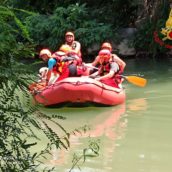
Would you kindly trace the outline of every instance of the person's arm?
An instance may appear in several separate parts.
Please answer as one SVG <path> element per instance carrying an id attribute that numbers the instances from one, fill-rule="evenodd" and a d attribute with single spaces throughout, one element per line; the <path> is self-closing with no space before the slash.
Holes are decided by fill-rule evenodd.
<path id="1" fill-rule="evenodd" d="M 95 60 L 91 63 L 93 65 L 91 66 L 96 66 L 98 64 L 99 60 L 99 56 L 96 56 Z"/>
<path id="2" fill-rule="evenodd" d="M 74 41 L 75 46 L 76 47 L 72 48 L 71 52 L 76 52 L 74 53 L 79 54 L 81 50 L 81 45 L 78 41 Z"/>
<path id="3" fill-rule="evenodd" d="M 114 62 L 110 64 L 110 69 L 109 73 L 103 76 L 96 78 L 95 79 L 99 81 L 100 80 L 108 79 L 113 77 L 116 72 L 118 72 L 119 68 L 119 65 L 115 62 Z"/>
<path id="4" fill-rule="evenodd" d="M 109 73 L 103 76 L 96 78 L 95 79 L 95 80 L 100 81 L 101 80 L 108 79 L 114 76 L 115 72 L 114 71 L 110 71 Z"/>
<path id="5" fill-rule="evenodd" d="M 93 62 L 88 64 L 89 65 L 85 65 L 90 68 L 90 72 L 91 76 L 90 74 L 89 77 L 94 78 L 98 76 L 99 75 L 99 68 L 96 67 L 97 64 L 98 66 L 99 60 L 99 56 L 97 56 Z M 95 72 L 95 70 L 98 70 L 98 71 Z"/>
<path id="6" fill-rule="evenodd" d="M 121 71 L 122 73 L 126 65 L 126 63 L 120 58 L 115 54 L 113 54 L 114 60 L 117 60 L 115 61 L 119 64 L 121 68 Z"/>
<path id="7" fill-rule="evenodd" d="M 88 76 L 91 78 L 95 78 L 99 75 L 99 71 L 97 71 L 95 72 Z"/>
<path id="8" fill-rule="evenodd" d="M 47 76 L 46 79 L 46 85 L 48 85 L 51 75 L 52 70 L 48 70 Z"/>
<path id="9" fill-rule="evenodd" d="M 56 64 L 56 60 L 54 58 L 50 58 L 48 61 L 48 70 L 46 78 L 46 85 L 48 85 L 51 75 L 51 74 L 53 70 L 53 68 Z"/>

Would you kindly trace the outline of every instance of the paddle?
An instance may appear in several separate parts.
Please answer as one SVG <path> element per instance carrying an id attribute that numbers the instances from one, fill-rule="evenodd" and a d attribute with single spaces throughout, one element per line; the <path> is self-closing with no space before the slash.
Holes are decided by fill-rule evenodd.
<path id="1" fill-rule="evenodd" d="M 129 82 L 133 84 L 138 86 L 143 87 L 146 85 L 147 81 L 146 79 L 141 77 L 135 76 L 130 76 L 118 75 L 121 77 L 125 79 Z M 83 64 L 87 67 L 92 68 L 98 70 L 98 68 L 87 64 Z"/>
<path id="2" fill-rule="evenodd" d="M 146 85 L 147 81 L 146 79 L 141 77 L 135 76 L 127 76 L 121 75 L 121 77 L 122 77 L 128 81 L 129 82 L 133 84 L 138 86 L 143 87 Z"/>

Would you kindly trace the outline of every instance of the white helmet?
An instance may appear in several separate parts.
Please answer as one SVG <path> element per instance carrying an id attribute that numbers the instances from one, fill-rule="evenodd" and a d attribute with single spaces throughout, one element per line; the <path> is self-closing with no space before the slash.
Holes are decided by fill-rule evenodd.
<path id="1" fill-rule="evenodd" d="M 51 57 L 51 53 L 49 49 L 43 49 L 41 50 L 39 56 L 40 54 L 40 57 L 44 55 L 48 55 L 46 56 Z"/>

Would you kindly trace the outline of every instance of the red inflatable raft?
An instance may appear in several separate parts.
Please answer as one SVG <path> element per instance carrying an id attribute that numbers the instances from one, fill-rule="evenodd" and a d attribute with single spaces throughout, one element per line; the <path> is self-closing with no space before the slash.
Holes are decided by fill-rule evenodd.
<path id="1" fill-rule="evenodd" d="M 106 105 L 115 105 L 123 103 L 125 100 L 125 90 L 123 89 L 115 88 L 102 83 L 91 78 L 85 77 L 70 77 L 65 79 L 64 79 L 52 85 L 45 88 L 40 92 L 37 93 L 33 95 L 36 102 L 40 103 L 46 106 L 55 105 L 57 104 L 70 102 L 73 103 L 84 103 L 89 102 L 101 104 Z"/>

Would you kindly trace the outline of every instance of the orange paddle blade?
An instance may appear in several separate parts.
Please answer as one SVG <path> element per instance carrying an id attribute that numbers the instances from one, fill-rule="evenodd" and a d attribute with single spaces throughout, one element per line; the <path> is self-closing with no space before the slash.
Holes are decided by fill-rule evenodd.
<path id="1" fill-rule="evenodd" d="M 138 86 L 143 87 L 146 85 L 147 81 L 146 79 L 136 76 L 124 76 L 125 79 L 129 82 L 133 84 Z"/>

